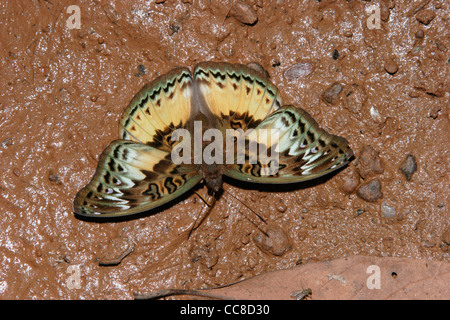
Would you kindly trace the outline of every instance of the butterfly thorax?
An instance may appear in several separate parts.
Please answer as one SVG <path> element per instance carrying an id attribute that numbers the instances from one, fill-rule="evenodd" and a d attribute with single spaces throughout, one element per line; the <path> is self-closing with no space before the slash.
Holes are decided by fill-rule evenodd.
<path id="1" fill-rule="evenodd" d="M 203 175 L 204 181 L 209 191 L 215 193 L 219 192 L 222 187 L 223 182 L 222 178 L 223 174 L 223 165 L 212 163 L 214 164 L 209 164 L 203 163 L 200 167 L 200 171 L 201 171 Z"/>

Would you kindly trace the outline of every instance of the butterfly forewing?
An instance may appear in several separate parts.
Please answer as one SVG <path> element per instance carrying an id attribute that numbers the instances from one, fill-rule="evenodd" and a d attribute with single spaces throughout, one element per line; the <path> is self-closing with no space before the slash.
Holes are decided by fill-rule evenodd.
<path id="1" fill-rule="evenodd" d="M 228 128 L 245 130 L 256 127 L 267 115 L 279 108 L 282 104 L 280 95 L 278 90 L 266 77 L 254 70 L 242 65 L 236 64 L 209 62 L 204 62 L 197 65 L 194 70 L 194 77 L 196 85 L 207 106 L 214 116 L 216 120 L 216 126 L 220 129 L 228 129 Z"/>
<path id="2" fill-rule="evenodd" d="M 74 202 L 74 211 L 78 214 L 85 216 L 120 216 L 143 212 L 169 202 L 187 191 L 197 184 L 202 178 L 192 165 L 175 165 L 171 160 L 171 153 L 139 143 L 122 140 L 115 140 L 105 149 L 100 158 L 96 172 L 89 184 L 78 192 Z"/>
<path id="3" fill-rule="evenodd" d="M 192 87 L 192 77 L 188 68 L 177 68 L 166 74 L 159 77 L 149 84 L 143 87 L 135 96 L 123 114 L 119 122 L 119 135 L 121 139 L 131 140 L 151 145 L 164 150 L 170 151 L 172 147 L 171 135 L 174 129 L 186 127 L 189 120 L 191 111 Z"/>
<path id="4" fill-rule="evenodd" d="M 259 148 L 267 148 L 267 155 L 275 155 L 272 163 L 263 163 L 259 160 L 251 162 L 249 153 L 250 147 L 245 148 L 245 163 L 239 163 L 236 158 L 236 163 L 227 165 L 225 171 L 225 175 L 241 180 L 259 183 L 270 183 L 279 184 L 300 182 L 320 177 L 338 169 L 347 164 L 353 155 L 346 139 L 328 133 L 319 127 L 315 121 L 305 110 L 292 106 L 286 106 L 273 113 L 255 128 L 255 132 L 269 132 L 273 129 L 277 135 L 277 139 L 273 139 L 267 143 L 265 138 L 267 134 L 259 134 L 253 137 L 247 136 L 245 146 L 249 146 L 251 140 L 257 143 Z"/>

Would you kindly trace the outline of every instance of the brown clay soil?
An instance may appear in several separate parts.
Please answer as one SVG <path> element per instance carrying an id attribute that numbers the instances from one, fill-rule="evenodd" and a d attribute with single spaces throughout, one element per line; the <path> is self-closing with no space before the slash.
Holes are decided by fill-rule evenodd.
<path id="1" fill-rule="evenodd" d="M 168 288 L 193 289 L 218 286 L 274 271 L 355 256 L 414 258 L 447 264 L 449 259 L 450 232 L 449 187 L 449 127 L 450 9 L 447 1 L 436 0 L 422 1 L 380 0 L 376 1 L 246 0 L 247 5 L 231 10 L 236 1 L 183 0 L 165 1 L 2 1 L 0 6 L 0 299 L 132 299 L 134 292 L 148 292 Z M 186 234 L 205 205 L 194 192 L 157 212 L 119 221 L 96 222 L 79 219 L 71 212 L 74 195 L 92 178 L 101 151 L 118 136 L 117 123 L 122 112 L 136 92 L 147 82 L 177 66 L 193 67 L 197 62 L 209 60 L 243 63 L 257 62 L 269 73 L 272 81 L 280 90 L 286 103 L 298 105 L 308 111 L 323 128 L 348 140 L 357 157 L 347 168 L 325 179 L 291 187 L 260 187 L 227 180 L 223 189 L 237 197 L 266 219 L 273 237 L 267 240 L 254 224 L 259 221 L 253 213 L 227 193 L 223 194 L 203 224 L 186 240 Z M 75 3 L 80 7 L 81 29 L 70 29 L 66 23 L 72 14 L 67 8 Z M 369 5 L 380 7 L 380 28 L 368 29 Z M 99 262 L 116 258 L 122 262 L 115 266 L 100 266 Z M 337 275 L 329 275 L 331 280 L 343 280 Z M 302 63 L 298 69 L 289 69 L 298 63 Z"/>

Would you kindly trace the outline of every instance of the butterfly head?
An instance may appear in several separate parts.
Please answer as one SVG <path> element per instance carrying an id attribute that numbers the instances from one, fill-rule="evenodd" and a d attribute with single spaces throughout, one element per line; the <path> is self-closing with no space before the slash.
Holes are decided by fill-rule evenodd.
<path id="1" fill-rule="evenodd" d="M 222 177 L 223 173 L 222 166 L 217 164 L 203 164 L 201 168 L 201 172 L 203 173 L 203 177 L 206 185 L 209 191 L 213 193 L 216 193 L 220 191 L 222 187 L 223 182 Z"/>

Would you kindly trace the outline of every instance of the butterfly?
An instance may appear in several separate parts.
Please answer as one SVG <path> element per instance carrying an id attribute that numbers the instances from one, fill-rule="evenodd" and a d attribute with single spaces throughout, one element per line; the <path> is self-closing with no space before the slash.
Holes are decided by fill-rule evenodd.
<path id="1" fill-rule="evenodd" d="M 100 156 L 95 174 L 90 182 L 77 193 L 74 202 L 74 213 L 88 217 L 112 217 L 129 215 L 148 211 L 177 198 L 203 181 L 212 194 L 217 194 L 222 189 L 222 179 L 224 175 L 236 180 L 254 183 L 273 184 L 283 184 L 300 182 L 324 176 L 346 165 L 354 155 L 347 140 L 331 134 L 320 128 L 314 119 L 303 109 L 290 105 L 283 105 L 279 90 L 265 75 L 245 65 L 220 62 L 201 62 L 195 66 L 193 72 L 184 67 L 175 68 L 146 85 L 135 95 L 119 121 L 119 139 L 110 143 Z M 246 147 L 253 143 L 266 147 L 277 154 L 277 170 L 267 171 L 269 164 L 253 161 L 247 147 L 240 151 L 235 150 L 231 158 L 239 158 L 243 161 L 216 163 L 208 163 L 204 160 L 178 164 L 173 161 L 173 152 L 182 142 L 174 139 L 172 134 L 178 130 L 195 131 L 194 124 L 200 124 L 202 134 L 211 129 L 217 130 L 225 136 L 228 129 L 245 131 L 252 130 L 258 133 L 268 130 L 276 130 L 279 136 L 274 143 L 261 140 L 264 134 L 246 135 L 243 140 Z M 200 147 L 204 152 L 206 145 L 203 140 Z M 191 150 L 188 159 L 196 157 Z"/>

